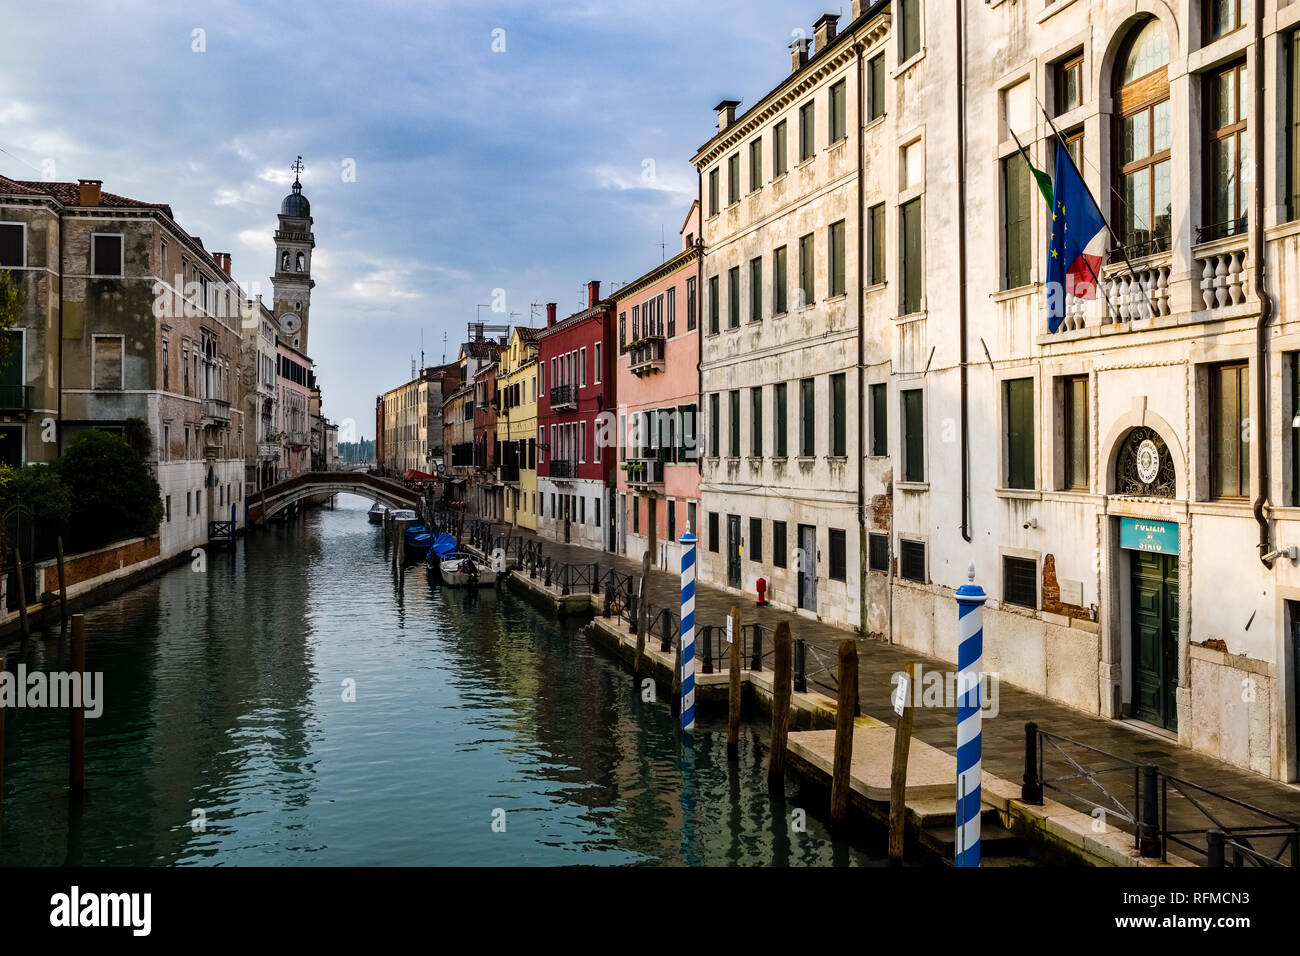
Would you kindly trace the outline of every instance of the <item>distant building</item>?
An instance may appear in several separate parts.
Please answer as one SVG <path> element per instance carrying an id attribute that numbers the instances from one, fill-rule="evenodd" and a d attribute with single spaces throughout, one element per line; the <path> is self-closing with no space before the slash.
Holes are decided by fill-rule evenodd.
<path id="1" fill-rule="evenodd" d="M 408 469 L 436 475 L 440 464 L 445 467 L 443 415 L 443 404 L 448 394 L 460 386 L 460 366 L 457 362 L 420 370 L 416 378 L 384 393 L 376 402 L 377 427 L 382 440 L 377 450 L 379 466 L 391 474 L 404 474 Z"/>
<path id="2" fill-rule="evenodd" d="M 531 530 L 537 527 L 537 456 L 538 356 L 537 337 L 541 329 L 515 326 L 500 360 L 498 378 L 501 406 L 497 420 L 498 439 L 501 449 L 498 469 L 499 477 L 505 487 L 503 520 Z M 553 321 L 557 305 L 547 305 L 548 314 Z"/>

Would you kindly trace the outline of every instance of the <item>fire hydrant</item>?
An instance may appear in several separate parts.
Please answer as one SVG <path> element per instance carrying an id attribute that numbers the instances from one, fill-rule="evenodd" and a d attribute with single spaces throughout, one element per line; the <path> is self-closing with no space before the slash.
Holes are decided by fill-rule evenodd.
<path id="1" fill-rule="evenodd" d="M 756 581 L 758 599 L 756 603 L 759 606 L 769 606 L 765 596 L 767 588 L 767 583 L 765 579 L 761 577 Z"/>

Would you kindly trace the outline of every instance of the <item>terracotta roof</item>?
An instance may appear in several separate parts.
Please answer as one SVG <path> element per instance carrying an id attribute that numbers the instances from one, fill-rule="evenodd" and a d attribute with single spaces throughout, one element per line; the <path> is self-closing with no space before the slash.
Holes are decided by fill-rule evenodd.
<path id="1" fill-rule="evenodd" d="M 80 207 L 80 183 L 61 182 L 17 181 L 0 175 L 0 194 L 28 195 L 33 196 L 50 196 L 66 206 Z M 169 204 L 144 202 L 101 190 L 100 206 L 114 208 L 161 209 L 171 218 L 173 216 Z"/>
<path id="2" fill-rule="evenodd" d="M 496 359 L 504 347 L 495 341 L 473 341 L 466 343 L 462 346 L 468 357 Z"/>
<path id="3" fill-rule="evenodd" d="M 516 326 L 516 331 L 523 342 L 536 342 L 538 335 L 544 330 L 540 328 Z"/>

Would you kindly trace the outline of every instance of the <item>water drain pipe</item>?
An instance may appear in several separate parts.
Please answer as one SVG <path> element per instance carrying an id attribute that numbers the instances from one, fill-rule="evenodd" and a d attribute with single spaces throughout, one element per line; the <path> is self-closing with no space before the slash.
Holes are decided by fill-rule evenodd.
<path id="1" fill-rule="evenodd" d="M 957 63 L 956 74 L 956 105 L 958 121 L 957 140 L 958 193 L 957 212 L 958 221 L 957 240 L 959 286 L 960 414 L 962 538 L 968 543 L 972 541 L 970 506 L 969 440 L 967 341 L 966 252 L 965 224 L 966 220 L 965 160 L 966 142 L 965 112 L 966 108 L 964 52 L 964 0 L 956 2 Z"/>
<path id="2" fill-rule="evenodd" d="M 1264 127 L 1265 92 L 1263 83 L 1256 82 L 1254 92 L 1253 144 L 1254 184 L 1251 233 L 1254 249 L 1255 271 L 1253 290 L 1259 305 L 1259 314 L 1256 331 L 1256 387 L 1255 392 L 1256 422 L 1254 447 L 1259 490 L 1253 504 L 1253 512 L 1259 528 L 1259 557 L 1264 566 L 1271 569 L 1277 557 L 1273 553 L 1268 512 L 1270 484 L 1270 450 L 1268 420 L 1270 376 L 1268 338 L 1273 309 L 1273 300 L 1266 288 L 1268 275 L 1264 224 L 1265 152 Z M 1254 19 L 1254 70 L 1257 78 L 1263 75 L 1264 55 L 1263 18 L 1257 15 Z"/>

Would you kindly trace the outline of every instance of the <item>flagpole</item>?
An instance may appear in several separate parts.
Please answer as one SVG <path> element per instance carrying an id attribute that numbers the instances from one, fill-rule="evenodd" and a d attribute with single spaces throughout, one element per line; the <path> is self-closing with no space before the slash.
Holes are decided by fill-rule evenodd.
<path id="1" fill-rule="evenodd" d="M 1108 293 L 1105 287 L 1101 282 L 1086 255 L 1081 252 L 1081 257 L 1086 265 L 1094 280 L 1095 287 L 1099 289 L 1106 303 L 1108 314 L 1114 317 L 1116 323 L 1120 322 L 1120 318 L 1117 310 L 1110 301 Z M 1026 149 L 1012 129 L 1011 134 L 1022 156 L 1031 170 L 1035 169 Z M 1049 208 L 1053 205 L 1051 200 L 1049 200 Z M 1110 230 L 1108 224 L 1106 229 Z M 1064 295 L 1064 288 L 1061 293 Z"/>
<path id="2" fill-rule="evenodd" d="M 1120 253 L 1133 281 L 1141 291 L 1146 302 L 1151 317 L 1155 317 L 1155 309 L 1145 289 L 1137 279 L 1135 270 L 1121 241 L 1110 225 L 1108 220 L 1103 212 L 1102 219 L 1108 232 Z M 1040 101 L 1036 100 L 1044 117 L 1051 128 L 1055 137 L 1064 145 L 1060 132 L 1057 128 Z M 1067 150 L 1065 155 L 1087 189 L 1086 182 Z M 1101 208 L 1092 195 L 1089 188 L 1089 195 L 1097 206 L 1099 213 Z M 1113 185 L 1110 191 L 1115 192 Z M 1090 272 L 1091 267 L 1089 263 Z M 1109 300 L 1107 296 L 1108 305 Z"/>

